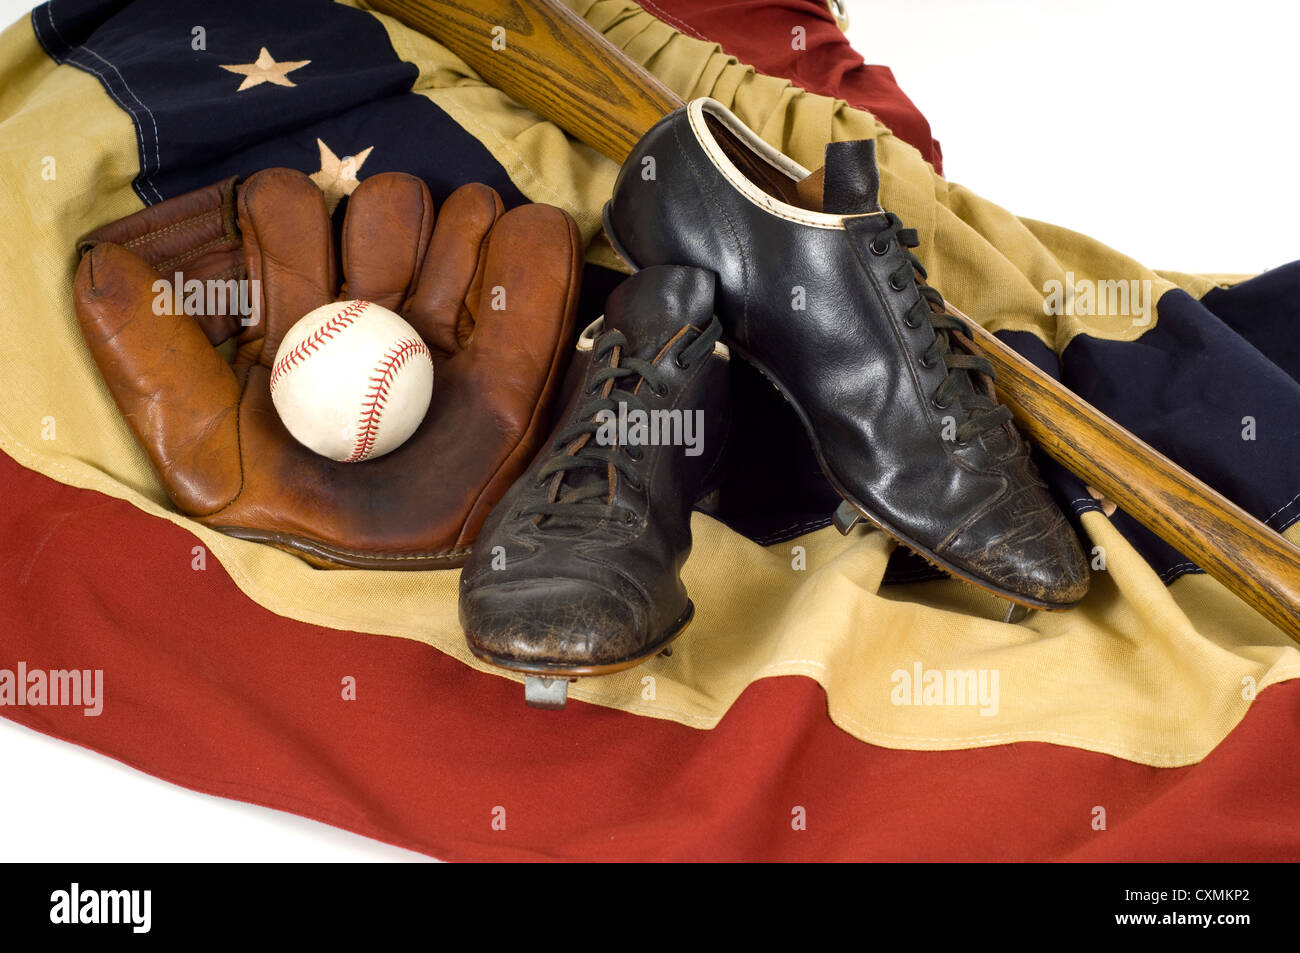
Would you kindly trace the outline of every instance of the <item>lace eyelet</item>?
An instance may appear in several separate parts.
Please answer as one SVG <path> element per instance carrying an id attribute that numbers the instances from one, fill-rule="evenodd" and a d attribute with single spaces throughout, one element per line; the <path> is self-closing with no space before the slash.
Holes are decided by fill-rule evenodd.
<path id="1" fill-rule="evenodd" d="M 620 520 L 624 525 L 631 525 L 635 520 L 635 514 L 630 510 L 625 509 L 621 511 Z"/>
<path id="2" fill-rule="evenodd" d="M 639 492 L 645 489 L 644 483 L 640 481 L 627 478 L 627 487 L 634 492 Z"/>
<path id="3" fill-rule="evenodd" d="M 651 389 L 654 396 L 661 398 L 665 397 L 669 391 L 666 385 L 661 387 L 652 387 Z"/>
<path id="4" fill-rule="evenodd" d="M 930 361 L 926 355 L 922 355 L 918 361 L 921 367 L 928 370 L 933 369 L 936 365 L 934 362 Z"/>
<path id="5" fill-rule="evenodd" d="M 682 362 L 683 352 L 678 352 L 678 354 L 674 356 L 673 362 L 676 367 L 683 370 L 689 369 L 691 365 Z"/>
<path id="6" fill-rule="evenodd" d="M 889 284 L 892 289 L 897 292 L 901 292 L 905 291 L 907 286 L 906 283 L 898 284 L 896 280 L 896 276 L 890 275 Z"/>
<path id="7" fill-rule="evenodd" d="M 644 458 L 644 452 L 639 449 L 634 448 L 632 445 L 625 445 L 624 448 L 625 452 L 630 459 L 638 462 Z"/>
<path id="8" fill-rule="evenodd" d="M 887 254 L 889 248 L 887 243 L 883 245 L 878 244 L 877 240 L 873 239 L 869 245 L 870 252 L 878 257 Z"/>
<path id="9" fill-rule="evenodd" d="M 951 402 L 941 404 L 937 400 L 932 398 L 932 403 L 935 409 L 942 411 L 942 410 L 946 410 L 951 406 Z"/>
<path id="10" fill-rule="evenodd" d="M 904 316 L 904 323 L 906 327 L 913 330 L 917 329 L 921 326 L 921 322 L 913 322 L 908 316 Z"/>

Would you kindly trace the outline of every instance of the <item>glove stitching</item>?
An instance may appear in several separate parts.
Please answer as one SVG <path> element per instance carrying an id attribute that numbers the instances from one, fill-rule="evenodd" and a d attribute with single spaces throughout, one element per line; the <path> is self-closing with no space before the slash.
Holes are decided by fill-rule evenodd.
<path id="1" fill-rule="evenodd" d="M 427 551 L 409 554 L 391 554 L 345 548 L 309 537 L 292 534 L 267 534 L 275 538 L 264 540 L 244 535 L 244 531 L 265 532 L 254 528 L 206 524 L 212 529 L 237 538 L 261 543 L 266 542 L 301 550 L 310 554 L 316 551 L 333 556 L 345 556 L 371 560 L 394 561 L 453 560 L 466 556 L 473 550 L 467 547 L 440 552 Z M 310 543 L 310 549 L 296 544 L 301 542 Z"/>
<path id="2" fill-rule="evenodd" d="M 223 235 L 199 246 L 183 254 L 166 259 L 154 266 L 156 270 L 166 270 L 176 265 L 200 256 L 214 247 L 231 242 L 232 238 Z"/>
<path id="3" fill-rule="evenodd" d="M 458 559 L 469 554 L 472 550 L 468 547 L 444 552 L 431 552 L 411 554 L 385 554 L 354 550 L 333 546 L 310 540 L 315 547 L 327 553 L 367 559 L 394 561 L 434 560 L 445 560 Z"/>
<path id="4" fill-rule="evenodd" d="M 152 229 L 123 243 L 123 247 L 132 248 L 140 244 L 145 243 L 184 227 L 190 224 L 212 216 L 220 217 L 223 211 L 219 206 L 179 220 L 162 228 Z"/>

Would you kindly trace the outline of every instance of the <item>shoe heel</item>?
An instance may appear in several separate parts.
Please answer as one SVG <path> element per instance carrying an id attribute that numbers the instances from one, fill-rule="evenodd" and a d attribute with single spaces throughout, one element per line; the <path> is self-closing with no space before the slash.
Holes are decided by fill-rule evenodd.
<path id="1" fill-rule="evenodd" d="M 631 268 L 634 273 L 640 270 L 618 239 L 612 227 L 611 218 L 612 199 L 605 203 L 602 212 L 602 223 L 605 234 L 610 244 L 618 257 Z"/>

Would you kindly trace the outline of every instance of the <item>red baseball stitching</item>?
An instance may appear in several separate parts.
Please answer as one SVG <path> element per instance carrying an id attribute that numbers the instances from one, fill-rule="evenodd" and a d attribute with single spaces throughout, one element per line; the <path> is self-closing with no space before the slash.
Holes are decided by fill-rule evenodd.
<path id="1" fill-rule="evenodd" d="M 381 415 L 388 396 L 389 387 L 396 372 L 415 355 L 422 354 L 432 360 L 426 345 L 419 339 L 405 338 L 400 340 L 386 353 L 374 370 L 359 424 L 359 430 L 355 446 L 346 462 L 359 462 L 365 460 L 373 450 L 377 438 Z"/>
<path id="2" fill-rule="evenodd" d="M 353 324 L 355 319 L 370 305 L 368 301 L 358 300 L 336 315 L 275 362 L 270 376 L 270 388 L 273 393 L 279 379 L 288 371 L 295 367 L 308 356 L 316 352 L 327 341 L 332 339 L 337 333 Z"/>

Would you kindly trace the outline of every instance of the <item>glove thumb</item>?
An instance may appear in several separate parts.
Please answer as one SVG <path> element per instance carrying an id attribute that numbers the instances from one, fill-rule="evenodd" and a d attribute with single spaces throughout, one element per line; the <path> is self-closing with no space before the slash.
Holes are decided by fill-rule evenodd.
<path id="1" fill-rule="evenodd" d="M 75 281 L 75 309 L 82 333 L 117 405 L 161 477 L 171 497 L 182 510 L 196 516 L 208 515 L 230 502 L 239 492 L 241 479 L 237 423 L 241 386 L 235 374 L 190 315 L 170 313 L 154 286 L 161 278 L 149 264 L 120 245 L 105 242 L 95 245 L 81 259 Z"/>

